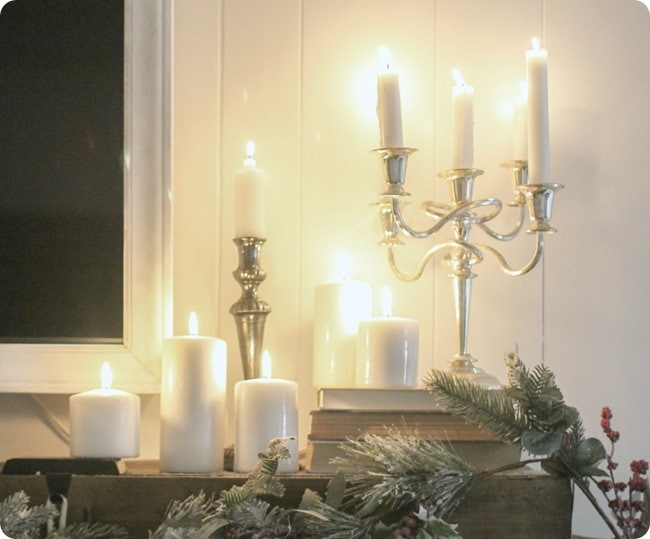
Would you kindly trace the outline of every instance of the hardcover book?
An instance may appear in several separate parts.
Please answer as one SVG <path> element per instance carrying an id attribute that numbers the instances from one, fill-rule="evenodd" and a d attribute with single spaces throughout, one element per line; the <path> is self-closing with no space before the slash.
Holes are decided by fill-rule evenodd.
<path id="1" fill-rule="evenodd" d="M 320 388 L 318 392 L 318 405 L 320 409 L 339 410 L 441 410 L 434 396 L 427 389 L 386 389 L 364 388 Z"/>
<path id="2" fill-rule="evenodd" d="M 442 440 L 465 441 L 495 441 L 494 437 L 480 427 L 467 423 L 464 418 L 443 412 L 411 410 L 379 411 L 355 410 L 326 410 L 321 409 L 311 411 L 311 428 L 308 440 L 344 440 L 350 437 L 356 438 L 364 434 L 387 435 L 392 431 L 417 434 L 423 436 L 430 436 Z"/>

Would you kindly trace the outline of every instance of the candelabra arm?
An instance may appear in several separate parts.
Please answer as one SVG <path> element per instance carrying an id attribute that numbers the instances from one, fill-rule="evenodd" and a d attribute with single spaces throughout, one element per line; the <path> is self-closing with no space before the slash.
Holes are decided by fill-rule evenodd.
<path id="1" fill-rule="evenodd" d="M 439 220 L 429 229 L 422 231 L 417 231 L 409 226 L 405 221 L 402 215 L 400 205 L 400 199 L 394 197 L 391 201 L 391 208 L 397 225 L 404 234 L 411 237 L 420 239 L 429 237 L 439 231 L 447 222 L 451 220 L 453 216 L 450 217 L 449 214 Z"/>
<path id="2" fill-rule="evenodd" d="M 483 254 L 478 248 L 471 244 L 463 241 L 454 240 L 450 240 L 434 246 L 430 248 L 421 261 L 416 271 L 412 274 L 408 274 L 401 271 L 398 266 L 395 257 L 395 252 L 394 245 L 390 244 L 387 247 L 388 260 L 391 269 L 396 277 L 405 282 L 413 282 L 419 279 L 422 275 L 430 259 L 439 251 L 444 248 L 456 248 L 465 251 L 469 254 L 473 264 L 483 260 Z"/>
<path id="3" fill-rule="evenodd" d="M 504 256 L 495 249 L 487 245 L 476 245 L 496 258 L 501 268 L 507 275 L 514 276 L 520 276 L 525 274 L 532 270 L 538 263 L 543 253 L 544 247 L 544 232 L 536 232 L 536 245 L 534 254 L 531 260 L 526 265 L 519 269 L 515 269 L 510 266 L 505 259 Z"/>
<path id="4" fill-rule="evenodd" d="M 492 211 L 480 219 L 483 220 L 489 220 L 495 217 L 501 210 L 501 204 L 498 200 L 491 198 L 482 199 L 469 202 L 460 203 L 454 207 L 439 204 L 432 202 L 425 202 L 421 204 L 428 216 L 436 219 L 436 223 L 429 229 L 422 231 L 417 231 L 410 227 L 405 221 L 401 212 L 399 199 L 393 197 L 391 208 L 393 214 L 397 225 L 401 231 L 408 236 L 420 239 L 427 238 L 440 231 L 447 223 L 457 221 L 463 219 L 469 212 L 482 207 L 492 207 Z"/>
<path id="5" fill-rule="evenodd" d="M 525 212 L 525 206 L 519 206 L 519 214 L 517 222 L 512 231 L 506 234 L 497 233 L 497 232 L 493 230 L 487 225 L 483 222 L 476 223 L 483 231 L 493 238 L 499 241 L 510 241 L 518 236 L 521 231 L 523 227 Z"/>

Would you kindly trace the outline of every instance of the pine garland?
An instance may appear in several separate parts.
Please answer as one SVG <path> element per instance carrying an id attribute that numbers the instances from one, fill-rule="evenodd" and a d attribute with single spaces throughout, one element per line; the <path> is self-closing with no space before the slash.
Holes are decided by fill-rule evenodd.
<path id="1" fill-rule="evenodd" d="M 256 537 L 262 531 L 273 534 L 265 537 L 287 537 L 289 528 L 282 522 L 285 515 L 279 508 L 271 508 L 270 504 L 259 500 L 259 496 L 283 497 L 286 489 L 275 475 L 277 471 L 280 459 L 291 458 L 291 452 L 286 446 L 291 437 L 271 440 L 266 450 L 260 454 L 260 460 L 243 485 L 221 492 L 219 498 L 214 495 L 208 497 L 203 491 L 182 501 L 172 501 L 168 507 L 164 520 L 149 539 L 207 539 L 211 537 Z"/>
<path id="2" fill-rule="evenodd" d="M 0 527 L 5 534 L 14 539 L 34 539 L 42 536 L 41 530 L 53 522 L 59 515 L 59 510 L 52 504 L 29 506 L 30 498 L 24 491 L 20 491 L 8 497 L 0 503 Z M 125 539 L 129 536 L 124 528 L 115 525 L 98 523 L 91 524 L 83 523 L 81 524 L 73 524 L 57 529 L 53 529 L 45 534 L 45 539 Z"/>

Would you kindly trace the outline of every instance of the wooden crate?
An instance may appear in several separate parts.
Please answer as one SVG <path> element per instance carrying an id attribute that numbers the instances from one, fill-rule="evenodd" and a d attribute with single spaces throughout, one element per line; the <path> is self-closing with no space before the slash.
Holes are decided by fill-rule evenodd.
<path id="1" fill-rule="evenodd" d="M 463 537 L 471 539 L 509 538 L 566 539 L 571 537 L 572 494 L 569 480 L 536 473 L 519 473 L 489 477 L 477 483 L 469 493 L 450 521 L 459 524 L 459 531 Z M 154 530 L 160 523 L 171 499 L 183 499 L 202 490 L 207 493 L 218 492 L 245 481 L 245 475 L 227 473 L 215 476 L 189 475 L 147 475 L 95 476 L 84 475 L 72 476 L 68 493 L 69 508 L 68 522 L 92 521 L 118 524 L 127 528 L 134 539 L 147 538 L 149 530 Z M 26 490 L 34 503 L 44 503 L 49 495 L 45 476 L 31 476 L 0 475 L 0 500 L 19 490 Z M 300 473 L 296 475 L 282 477 L 288 493 L 278 502 L 285 507 L 296 507 L 306 487 L 323 493 L 331 476 Z"/>

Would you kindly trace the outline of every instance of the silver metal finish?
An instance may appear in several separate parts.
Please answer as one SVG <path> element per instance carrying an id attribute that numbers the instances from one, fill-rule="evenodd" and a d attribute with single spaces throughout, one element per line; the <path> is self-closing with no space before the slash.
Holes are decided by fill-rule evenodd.
<path id="1" fill-rule="evenodd" d="M 245 379 L 257 378 L 261 377 L 261 362 L 263 347 L 264 328 L 267 315 L 271 312 L 270 306 L 257 297 L 257 289 L 267 276 L 260 266 L 260 250 L 266 240 L 262 238 L 250 237 L 240 237 L 233 240 L 237 246 L 239 257 L 239 264 L 233 275 L 241 288 L 241 295 L 238 301 L 231 306 L 230 312 L 234 317 L 237 329 L 239 345 L 244 375 Z"/>
<path id="2" fill-rule="evenodd" d="M 403 281 L 415 281 L 422 275 L 428 263 L 438 251 L 445 249 L 449 251 L 443 260 L 449 267 L 453 286 L 458 343 L 458 353 L 451 358 L 450 369 L 455 375 L 465 377 L 482 386 L 494 389 L 501 387 L 497 379 L 476 366 L 477 360 L 468 352 L 469 322 L 472 282 L 477 275 L 471 269 L 484 260 L 484 252 L 492 255 L 505 273 L 514 276 L 523 275 L 535 267 L 543 255 L 545 233 L 555 232 L 550 223 L 554 193 L 564 186 L 560 184 L 528 184 L 527 161 L 512 161 L 502 165 L 511 171 L 514 198 L 506 205 L 517 210 L 517 220 L 513 229 L 505 233 L 496 232 L 487 224 L 502 211 L 503 203 L 496 198 L 473 199 L 474 182 L 484 171 L 477 169 L 452 169 L 441 172 L 439 176 L 448 182 L 451 204 L 429 201 L 422 203 L 423 210 L 434 222 L 430 228 L 421 231 L 411 228 L 404 220 L 401 209 L 411 195 L 404 190 L 408 157 L 416 150 L 411 148 L 384 148 L 373 151 L 381 157 L 384 167 L 384 177 L 387 188 L 380 196 L 378 207 L 383 236 L 381 244 L 387 247 L 389 265 L 396 276 Z M 526 206 L 531 224 L 527 232 L 536 235 L 535 250 L 529 262 L 520 268 L 511 267 L 497 249 L 487 245 L 470 243 L 471 227 L 478 226 L 490 237 L 498 241 L 509 241 L 518 236 L 523 227 Z M 419 239 L 430 238 L 449 223 L 453 238 L 436 244 L 426 252 L 413 274 L 402 271 L 397 264 L 395 252 L 401 243 L 400 234 Z"/>

